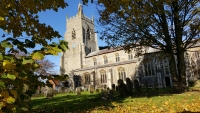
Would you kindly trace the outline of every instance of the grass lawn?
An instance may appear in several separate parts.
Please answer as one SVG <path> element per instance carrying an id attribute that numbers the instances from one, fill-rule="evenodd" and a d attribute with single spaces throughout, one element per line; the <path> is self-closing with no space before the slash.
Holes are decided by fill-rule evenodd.
<path id="1" fill-rule="evenodd" d="M 89 94 L 88 92 L 84 92 L 79 96 L 75 95 L 74 93 L 64 94 L 58 94 L 51 99 L 47 99 L 43 97 L 34 97 L 32 98 L 30 103 L 33 107 L 32 111 L 36 113 L 87 113 L 85 112 L 94 113 L 147 113 L 160 113 L 158 112 L 166 113 L 185 112 L 183 113 L 192 112 L 200 112 L 200 91 L 191 91 L 180 94 L 165 94 L 161 93 L 158 91 L 159 92 L 147 94 L 143 93 L 139 95 L 135 95 L 132 97 L 122 98 L 118 98 L 113 101 L 105 101 L 101 99 L 101 95 L 99 93 Z"/>

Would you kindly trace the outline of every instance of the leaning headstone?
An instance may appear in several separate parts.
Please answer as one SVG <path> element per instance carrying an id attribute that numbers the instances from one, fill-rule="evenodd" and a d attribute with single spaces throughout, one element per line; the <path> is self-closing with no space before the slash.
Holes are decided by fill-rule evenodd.
<path id="1" fill-rule="evenodd" d="M 134 85 L 135 93 L 140 93 L 140 88 L 138 80 L 134 80 Z"/>
<path id="2" fill-rule="evenodd" d="M 53 98 L 54 94 L 53 88 L 51 87 L 50 86 L 47 90 L 47 93 L 46 98 Z"/>
<path id="3" fill-rule="evenodd" d="M 94 93 L 94 85 L 90 85 L 89 88 L 89 93 Z"/>
<path id="4" fill-rule="evenodd" d="M 126 86 L 121 78 L 120 80 L 119 78 L 118 83 L 118 90 L 120 97 L 124 97 L 128 95 L 128 92 Z"/>
<path id="5" fill-rule="evenodd" d="M 131 80 L 129 79 L 131 78 L 126 78 L 126 87 L 129 95 L 132 96 L 133 92 L 133 84 Z"/>
<path id="6" fill-rule="evenodd" d="M 81 95 L 81 91 L 80 87 L 77 87 L 75 91 L 76 93 L 76 95 Z"/>
<path id="7" fill-rule="evenodd" d="M 112 90 L 115 91 L 116 89 L 115 84 L 112 84 Z"/>

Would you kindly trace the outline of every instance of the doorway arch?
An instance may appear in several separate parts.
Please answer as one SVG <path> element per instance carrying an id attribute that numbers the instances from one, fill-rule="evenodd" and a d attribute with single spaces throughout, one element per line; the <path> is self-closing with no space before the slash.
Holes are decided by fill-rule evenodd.
<path id="1" fill-rule="evenodd" d="M 171 87 L 170 77 L 165 77 L 165 86 L 167 87 Z"/>

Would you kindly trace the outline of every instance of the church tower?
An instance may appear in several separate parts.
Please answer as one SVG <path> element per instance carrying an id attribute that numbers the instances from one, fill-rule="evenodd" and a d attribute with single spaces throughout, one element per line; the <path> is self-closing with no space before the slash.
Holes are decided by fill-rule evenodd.
<path id="1" fill-rule="evenodd" d="M 85 56 L 91 52 L 96 51 L 98 50 L 98 46 L 96 34 L 94 28 L 94 17 L 91 18 L 93 19 L 90 19 L 83 14 L 83 8 L 81 4 L 79 4 L 78 7 L 78 12 L 75 16 L 68 18 L 68 15 L 66 18 L 66 31 L 64 35 L 64 40 L 68 42 L 68 47 L 69 49 L 64 52 L 63 53 L 61 57 L 61 73 L 66 74 L 68 74 L 72 72 L 73 70 L 78 69 L 84 68 L 85 60 Z"/>

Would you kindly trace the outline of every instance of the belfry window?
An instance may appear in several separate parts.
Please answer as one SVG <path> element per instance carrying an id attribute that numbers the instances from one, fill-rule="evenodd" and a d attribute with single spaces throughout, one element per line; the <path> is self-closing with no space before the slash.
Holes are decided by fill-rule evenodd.
<path id="1" fill-rule="evenodd" d="M 76 37 L 76 33 L 74 29 L 72 29 L 72 39 L 75 39 Z"/>

